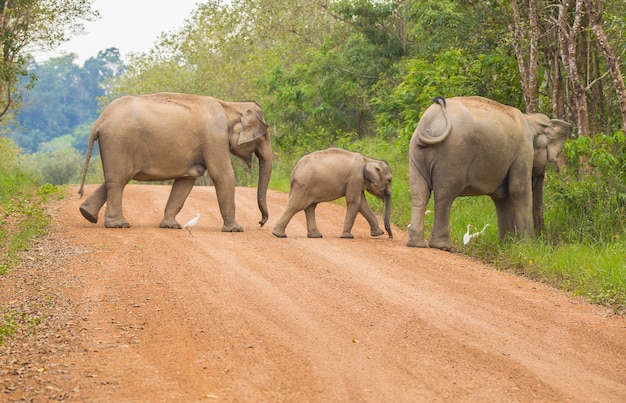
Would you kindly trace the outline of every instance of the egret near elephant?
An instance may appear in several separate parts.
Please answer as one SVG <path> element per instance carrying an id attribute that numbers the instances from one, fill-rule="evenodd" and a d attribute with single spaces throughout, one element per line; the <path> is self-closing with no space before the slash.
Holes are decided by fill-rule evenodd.
<path id="1" fill-rule="evenodd" d="M 266 195 L 271 173 L 273 157 L 269 131 L 260 106 L 254 102 L 229 102 L 206 96 L 176 93 L 158 93 L 138 96 L 124 96 L 113 101 L 104 110 L 96 121 L 92 129 L 79 192 L 82 197 L 86 174 L 95 141 L 98 140 L 104 175 L 104 183 L 93 192 L 80 206 L 80 212 L 90 222 L 97 223 L 99 211 L 105 203 L 104 227 L 122 228 L 131 226 L 122 213 L 122 193 L 130 180 L 151 181 L 174 180 L 160 228 L 183 228 L 175 219 L 198 178 L 207 172 L 214 185 L 223 222 L 222 232 L 241 232 L 244 228 L 235 220 L 235 177 L 229 153 L 239 157 L 251 167 L 252 153 L 259 159 L 259 171 L 257 195 L 258 206 L 261 213 L 260 225 L 264 225 L 268 218 Z"/>
<path id="2" fill-rule="evenodd" d="M 304 210 L 307 224 L 307 237 L 320 239 L 322 235 L 316 224 L 315 211 L 317 204 L 338 199 L 345 196 L 347 207 L 341 238 L 353 238 L 351 231 L 358 212 L 369 222 L 371 236 L 379 236 L 385 233 L 379 227 L 377 218 L 369 206 L 364 193 L 366 191 L 383 200 L 385 204 L 384 225 L 389 237 L 393 238 L 390 223 L 391 200 L 392 190 L 391 186 L 392 175 L 387 162 L 367 158 L 360 154 L 337 148 L 331 148 L 310 153 L 301 158 L 292 170 L 290 181 L 290 191 L 287 205 L 282 215 L 276 223 L 272 232 L 276 236 L 282 238 L 286 237 L 285 230 L 292 217 L 298 212 Z"/>
<path id="3" fill-rule="evenodd" d="M 543 114 L 525 114 L 515 108 L 481 97 L 458 97 L 447 99 L 437 97 L 421 118 L 414 132 L 409 147 L 410 188 L 412 200 L 412 212 L 407 245 L 413 247 L 432 247 L 452 251 L 453 245 L 450 235 L 450 209 L 455 198 L 461 196 L 489 195 L 495 204 L 500 238 L 511 235 L 523 238 L 531 236 L 534 226 L 536 231 L 541 231 L 543 224 L 543 180 L 547 162 L 555 160 L 569 134 L 571 125 L 561 119 L 551 119 Z M 434 195 L 434 220 L 431 238 L 427 245 L 424 235 L 424 214 L 432 192 Z"/>
<path id="4" fill-rule="evenodd" d="M 198 211 L 195 217 L 188 221 L 183 227 L 185 229 L 189 232 L 192 237 L 193 237 L 192 230 L 195 225 L 199 222 L 200 216 L 200 212 Z"/>
<path id="5" fill-rule="evenodd" d="M 467 232 L 464 234 L 463 239 L 463 245 L 468 245 L 471 240 L 472 239 L 483 234 L 490 225 L 488 222 L 483 228 L 481 231 L 473 233 L 470 234 L 470 230 L 472 226 L 471 224 L 467 226 Z"/>

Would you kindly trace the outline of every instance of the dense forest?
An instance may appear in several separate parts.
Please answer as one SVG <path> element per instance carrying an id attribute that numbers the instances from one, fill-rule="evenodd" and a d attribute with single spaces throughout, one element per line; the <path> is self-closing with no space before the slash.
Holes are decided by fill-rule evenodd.
<path id="1" fill-rule="evenodd" d="M 41 62 L 32 59 L 27 70 L 37 78 L 31 90 L 26 90 L 27 81 L 23 80 L 20 84 L 23 92 L 21 107 L 14 120 L 14 124 L 7 125 L 8 135 L 16 141 L 18 145 L 26 151 L 32 153 L 50 148 L 53 140 L 62 137 L 75 148 L 85 151 L 90 126 L 97 117 L 100 108 L 99 101 L 106 93 L 106 80 L 121 74 L 125 68 L 120 58 L 119 51 L 114 47 L 99 52 L 97 57 L 89 58 L 80 66 L 75 63 L 76 55 L 70 54 L 66 56 L 54 58 Z"/>

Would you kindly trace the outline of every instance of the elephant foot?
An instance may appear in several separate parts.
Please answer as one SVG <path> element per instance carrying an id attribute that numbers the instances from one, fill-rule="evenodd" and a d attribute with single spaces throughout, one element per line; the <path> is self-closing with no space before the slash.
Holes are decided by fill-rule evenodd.
<path id="1" fill-rule="evenodd" d="M 82 205 L 79 209 L 79 210 L 85 219 L 92 223 L 97 223 L 97 218 L 98 220 L 97 214 L 94 215 L 85 208 Z"/>
<path id="2" fill-rule="evenodd" d="M 317 232 L 310 232 L 312 233 L 307 233 L 307 237 L 310 238 L 321 238 L 323 237 L 321 233 Z"/>
<path id="3" fill-rule="evenodd" d="M 406 246 L 410 247 L 411 248 L 428 248 L 428 244 L 427 244 L 425 239 L 424 238 L 418 239 L 412 238 L 409 234 L 409 238 L 406 242 Z"/>
<path id="4" fill-rule="evenodd" d="M 105 228 L 130 228 L 130 224 L 127 222 L 122 222 L 118 223 L 105 223 Z"/>
<path id="5" fill-rule="evenodd" d="M 385 232 L 379 229 L 377 230 L 372 230 L 371 232 L 371 236 L 375 236 L 373 237 L 384 235 L 385 233 Z"/>
<path id="6" fill-rule="evenodd" d="M 342 233 L 340 237 L 340 238 L 347 239 L 352 239 L 355 237 L 350 233 Z"/>
<path id="7" fill-rule="evenodd" d="M 411 247 L 422 248 L 426 248 L 429 246 L 428 245 L 423 236 L 413 235 L 413 233 L 410 229 L 410 226 L 409 229 L 409 234 L 408 239 L 406 243 L 406 246 Z"/>
<path id="8" fill-rule="evenodd" d="M 450 252 L 455 252 L 455 249 L 451 242 L 438 242 L 432 240 L 428 243 L 431 248 L 434 248 Z"/>
<path id="9" fill-rule="evenodd" d="M 281 233 L 277 231 L 272 231 L 272 234 L 277 237 L 280 238 L 287 238 L 286 234 L 283 232 Z"/>
<path id="10" fill-rule="evenodd" d="M 163 220 L 159 225 L 160 228 L 177 229 L 182 229 L 182 227 L 178 222 L 174 221 L 167 221 Z"/>
<path id="11" fill-rule="evenodd" d="M 223 232 L 242 232 L 245 230 L 238 224 L 234 224 L 232 225 L 224 225 L 221 230 Z"/>

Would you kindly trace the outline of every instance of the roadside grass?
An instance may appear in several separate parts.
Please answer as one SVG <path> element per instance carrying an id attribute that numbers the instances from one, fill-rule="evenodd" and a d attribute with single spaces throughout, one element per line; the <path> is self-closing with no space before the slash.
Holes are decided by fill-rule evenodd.
<path id="1" fill-rule="evenodd" d="M 21 253 L 29 248 L 34 239 L 47 233 L 50 220 L 42 206 L 54 195 L 58 195 L 59 191 L 56 186 L 46 185 L 39 187 L 31 177 L 15 169 L 0 170 L 0 257 L 0 276 L 5 275 L 21 262 Z M 45 319 L 30 314 L 16 310 L 0 307 L 0 346 L 6 340 L 22 329 L 30 329 Z"/>
<path id="2" fill-rule="evenodd" d="M 0 261 L 0 276 L 5 275 L 22 261 L 22 252 L 26 250 L 31 246 L 34 239 L 47 233 L 50 222 L 49 218 L 44 208 L 44 204 L 52 198 L 59 198 L 64 196 L 62 190 L 56 186 L 46 184 L 40 187 L 28 176 L 16 171 L 11 171 L 10 173 L 0 172 L 0 252 L 2 257 Z M 0 307 L 0 346 L 6 340 L 12 337 L 15 333 L 24 329 L 29 330 L 46 319 L 18 310 Z"/>
<path id="3" fill-rule="evenodd" d="M 13 267 L 20 263 L 20 253 L 28 249 L 34 239 L 46 234 L 49 226 L 49 219 L 42 205 L 49 200 L 51 196 L 59 194 L 59 187 L 51 185 L 45 185 L 37 188 L 31 183 L 31 188 L 14 187 L 15 193 L 10 196 L 5 193 L 0 197 L 0 208 L 4 212 L 0 218 L 0 250 L 2 254 L 2 260 L 0 260 L 0 275 L 5 274 Z"/>

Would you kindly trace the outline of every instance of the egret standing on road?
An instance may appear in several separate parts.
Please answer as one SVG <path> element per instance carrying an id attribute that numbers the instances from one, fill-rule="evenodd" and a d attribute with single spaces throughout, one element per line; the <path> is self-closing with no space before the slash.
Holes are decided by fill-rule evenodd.
<path id="1" fill-rule="evenodd" d="M 194 226 L 198 223 L 200 216 L 200 214 L 198 210 L 196 217 L 195 217 L 186 223 L 183 228 L 187 230 L 193 238 L 192 230 L 193 226 Z"/>

